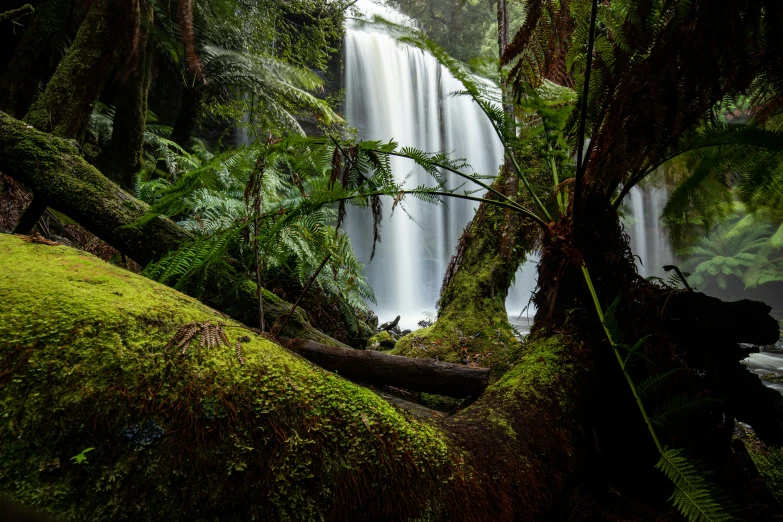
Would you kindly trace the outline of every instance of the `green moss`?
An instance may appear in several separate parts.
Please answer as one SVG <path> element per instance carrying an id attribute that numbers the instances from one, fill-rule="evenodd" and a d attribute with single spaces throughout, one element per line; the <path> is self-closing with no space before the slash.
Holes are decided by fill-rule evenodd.
<path id="1" fill-rule="evenodd" d="M 456 409 L 463 404 L 463 399 L 454 398 L 445 396 L 425 393 L 419 393 L 418 402 L 428 408 L 445 412 L 449 412 Z"/>
<path id="2" fill-rule="evenodd" d="M 367 344 L 369 349 L 378 350 L 387 350 L 392 349 L 396 346 L 396 341 L 388 331 L 383 331 L 374 335 L 369 339 Z"/>
<path id="3" fill-rule="evenodd" d="M 760 474 L 764 477 L 767 488 L 777 499 L 778 501 L 783 502 L 783 448 L 770 447 L 761 442 L 752 430 L 740 426 L 739 434 L 741 434 L 739 438 L 743 441 L 747 450 Z"/>
<path id="4" fill-rule="evenodd" d="M 119 3 L 109 2 L 97 2 L 92 5 L 75 38 L 43 92 L 33 104 L 25 117 L 25 121 L 39 129 L 66 138 L 82 140 L 94 104 L 104 87 L 122 51 L 123 38 L 127 33 L 124 22 L 132 14 Z"/>
<path id="5" fill-rule="evenodd" d="M 528 401 L 548 399 L 556 399 L 564 409 L 568 408 L 569 388 L 566 384 L 568 380 L 579 374 L 571 353 L 573 347 L 566 338 L 558 335 L 533 339 L 527 339 L 521 346 L 517 364 L 489 389 L 504 389 L 518 395 L 523 399 Z"/>
<path id="6" fill-rule="evenodd" d="M 74 250 L 28 243 L 15 236 L 0 236 L 0 494 L 57 515 L 64 520 L 301 520 L 339 517 L 340 512 L 351 513 L 357 519 L 375 519 L 390 511 L 417 518 L 436 501 L 444 485 L 463 473 L 444 436 L 432 424 L 410 418 L 369 391 L 314 366 L 183 294 Z M 233 347 L 162 351 L 181 324 L 208 320 L 224 323 Z M 160 440 L 141 440 L 132 433 L 152 426 L 163 430 Z M 232 343 L 246 334 L 252 339 L 242 345 L 247 364 L 239 365 Z M 87 447 L 94 447 L 82 465 L 70 460 Z"/>
<path id="7" fill-rule="evenodd" d="M 484 315 L 474 315 L 475 311 L 454 311 L 439 318 L 434 325 L 413 332 L 398 340 L 392 353 L 412 357 L 430 357 L 447 362 L 471 364 L 492 368 L 491 378 L 493 381 L 501 376 L 512 367 L 520 353 L 520 343 L 513 331 L 504 310 L 491 318 Z"/>
<path id="8" fill-rule="evenodd" d="M 37 131 L 23 122 L 0 113 L 0 170 L 12 175 L 35 192 L 44 195 L 50 205 L 67 214 L 93 233 L 109 242 L 139 264 L 144 265 L 179 247 L 192 239 L 189 234 L 169 219 L 159 216 L 140 227 L 139 220 L 150 210 L 146 204 L 128 195 L 81 158 L 71 142 Z M 204 300 L 240 321 L 252 325 L 258 321 L 256 284 L 225 264 L 218 270 L 211 270 L 206 292 L 201 296 Z M 285 337 L 299 337 L 332 345 L 341 344 L 311 326 L 305 312 L 298 308 L 282 333 Z M 265 310 L 271 322 L 289 312 L 292 305 L 265 291 Z"/>

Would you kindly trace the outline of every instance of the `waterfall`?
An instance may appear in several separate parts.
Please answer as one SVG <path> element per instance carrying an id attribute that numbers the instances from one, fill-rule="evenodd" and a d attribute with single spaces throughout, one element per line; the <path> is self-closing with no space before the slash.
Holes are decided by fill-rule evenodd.
<path id="1" fill-rule="evenodd" d="M 661 224 L 661 218 L 663 210 L 669 195 L 667 189 L 649 186 L 644 188 L 637 186 L 630 190 L 626 198 L 625 227 L 631 241 L 632 252 L 637 256 L 636 261 L 640 274 L 645 277 L 655 276 L 668 279 L 668 274 L 662 269 L 664 265 L 677 263 L 666 234 Z"/>
<path id="2" fill-rule="evenodd" d="M 345 117 L 363 139 L 395 140 L 402 146 L 410 146 L 429 152 L 445 151 L 453 158 L 465 158 L 474 171 L 483 174 L 496 174 L 502 159 L 502 146 L 489 121 L 478 106 L 469 98 L 451 94 L 463 90 L 463 86 L 429 54 L 396 41 L 384 27 L 349 20 L 346 27 L 345 46 Z M 433 205 L 408 198 L 404 213 L 398 209 L 390 216 L 391 200 L 385 198 L 382 243 L 377 245 L 375 258 L 370 262 L 372 227 L 370 214 L 364 209 L 350 209 L 345 228 L 352 238 L 356 253 L 367 266 L 365 272 L 378 300 L 376 311 L 382 320 L 400 314 L 403 327 L 412 327 L 427 314 L 433 314 L 446 268 L 464 228 L 474 215 L 476 205 L 469 201 L 450 199 L 443 205 Z M 509 306 L 518 313 L 526 304 L 533 286 L 534 263 L 528 263 L 517 277 L 518 283 L 509 295 Z M 433 183 L 428 175 L 407 159 L 395 158 L 391 162 L 395 175 L 409 187 Z M 357 7 L 369 17 L 377 15 L 397 23 L 412 25 L 401 13 L 365 0 L 358 2 Z M 453 187 L 462 182 L 455 179 Z"/>

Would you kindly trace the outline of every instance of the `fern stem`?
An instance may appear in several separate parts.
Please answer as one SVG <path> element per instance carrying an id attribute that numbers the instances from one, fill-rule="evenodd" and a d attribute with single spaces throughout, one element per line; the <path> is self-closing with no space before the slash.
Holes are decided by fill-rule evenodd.
<path id="1" fill-rule="evenodd" d="M 299 303 L 324 267 L 332 255 L 331 251 L 324 259 L 313 275 L 310 278 L 295 302 L 293 303 L 292 307 L 278 327 L 277 325 L 273 328 L 272 335 L 276 337 L 281 332 L 296 309 L 298 307 Z"/>
<path id="2" fill-rule="evenodd" d="M 254 250 L 256 270 L 257 295 L 258 301 L 259 324 L 262 334 L 265 330 L 265 324 L 263 300 L 263 293 L 259 246 L 259 217 L 258 215 L 260 211 L 260 193 L 258 197 L 259 202 L 254 221 Z"/>
<path id="3" fill-rule="evenodd" d="M 664 456 L 664 450 L 656 434 L 653 426 L 630 375 L 627 370 L 625 363 L 611 334 L 605 323 L 604 316 L 597 294 L 591 280 L 589 272 L 585 264 L 582 264 L 582 271 L 587 285 L 592 297 L 598 317 L 605 332 L 622 371 L 626 379 L 646 425 L 657 448 L 660 454 Z"/>
<path id="4" fill-rule="evenodd" d="M 444 191 L 431 191 L 427 190 L 426 193 L 431 195 L 449 197 L 485 203 L 505 208 L 511 209 L 529 218 L 538 224 L 544 229 L 547 229 L 547 223 L 538 216 L 529 210 L 516 204 L 476 197 Z M 334 203 L 373 196 L 391 196 L 387 192 L 379 191 L 363 193 L 340 197 L 333 200 L 324 202 L 324 204 L 330 203 Z M 397 193 L 408 194 L 422 193 L 422 191 L 402 190 Z M 279 214 L 275 213 L 272 216 Z"/>
<path id="5" fill-rule="evenodd" d="M 506 154 L 511 160 L 515 170 L 531 196 L 538 207 L 550 222 L 553 220 L 551 216 L 533 189 L 523 172 L 503 134 L 481 103 L 477 102 L 489 120 L 500 140 Z"/>
<path id="6" fill-rule="evenodd" d="M 577 216 L 582 186 L 583 179 L 585 172 L 586 162 L 583 158 L 583 153 L 585 138 L 585 133 L 590 80 L 592 65 L 592 58 L 595 36 L 595 30 L 597 15 L 597 8 L 598 0 L 593 0 L 592 3 L 590 25 L 588 40 L 588 45 L 586 59 L 586 65 L 581 108 L 580 120 L 578 132 L 577 166 L 575 178 L 573 210 L 574 216 Z"/>
<path id="7" fill-rule="evenodd" d="M 491 186 L 474 177 L 457 170 L 451 167 L 433 161 L 431 164 L 435 167 L 451 172 L 480 186 L 495 195 L 512 204 L 514 204 L 513 200 L 501 192 L 495 189 Z M 412 159 L 411 156 L 402 153 L 381 151 L 374 149 L 369 149 L 377 153 L 387 154 L 387 155 Z"/>
<path id="8" fill-rule="evenodd" d="M 561 191 L 558 187 L 559 183 L 559 176 L 557 166 L 553 155 L 552 154 L 552 149 L 551 144 L 547 142 L 548 149 L 550 162 L 553 178 L 554 188 L 559 211 L 561 215 L 564 215 L 566 211 Z"/>

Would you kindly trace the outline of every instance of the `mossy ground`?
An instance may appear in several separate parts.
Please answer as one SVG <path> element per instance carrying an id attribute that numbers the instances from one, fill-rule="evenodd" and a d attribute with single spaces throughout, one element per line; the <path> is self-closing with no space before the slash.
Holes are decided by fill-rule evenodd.
<path id="1" fill-rule="evenodd" d="M 369 520 L 393 511 L 403 518 L 420 516 L 439 497 L 438 490 L 461 473 L 445 436 L 430 424 L 410 418 L 367 390 L 319 369 L 264 338 L 258 337 L 206 306 L 171 289 L 72 249 L 28 243 L 15 236 L 0 236 L 0 492 L 14 500 L 54 514 L 64 520 L 262 520 L 341 518 L 341 511 Z M 224 323 L 233 347 L 162 351 L 180 325 L 196 320 Z M 240 365 L 232 344 L 246 334 L 252 339 L 243 345 L 246 364 Z M 71 459 L 90 446 L 86 462 L 78 464 Z M 134 436 L 134 427 L 161 437 Z"/>

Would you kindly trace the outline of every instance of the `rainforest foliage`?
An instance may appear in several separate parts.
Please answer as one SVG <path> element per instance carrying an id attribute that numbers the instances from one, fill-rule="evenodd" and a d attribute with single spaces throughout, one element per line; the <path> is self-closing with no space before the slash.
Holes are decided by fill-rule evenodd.
<path id="1" fill-rule="evenodd" d="M 0 494 L 64 520 L 346 520 L 519 520 L 548 519 L 721 521 L 736 518 L 770 520 L 782 516 L 779 465 L 783 433 L 783 395 L 765 385 L 740 361 L 779 338 L 780 325 L 761 301 L 724 302 L 714 297 L 774 296 L 783 286 L 783 7 L 773 0 L 526 0 L 400 0 L 393 4 L 416 22 L 402 28 L 380 18 L 361 22 L 392 35 L 412 53 L 428 53 L 463 86 L 457 93 L 481 109 L 503 147 L 504 161 L 494 172 L 478 172 L 448 151 L 426 150 L 362 138 L 343 118 L 341 45 L 347 18 L 361 18 L 364 3 L 345 0 L 37 0 L 29 4 L 14 0 L 0 14 L 0 219 L 7 234 L 0 241 Z M 383 238 L 384 205 L 400 220 L 414 198 L 436 206 L 458 198 L 477 204 L 445 274 L 435 318 L 411 333 L 378 326 L 373 293 L 344 227 L 351 206 L 368 208 L 373 230 L 372 253 Z M 366 349 L 492 369 L 482 396 L 456 400 L 388 387 L 373 390 L 316 367 L 286 349 L 288 337 L 353 348 L 358 362 Z M 631 223 L 623 205 L 634 186 L 664 186 L 670 195 L 662 217 L 683 269 L 669 282 L 640 276 L 623 227 Z M 519 267 L 534 254 L 539 258 L 532 331 L 524 340 L 510 323 L 504 303 Z M 430 176 L 417 187 L 392 167 L 392 157 Z"/>

